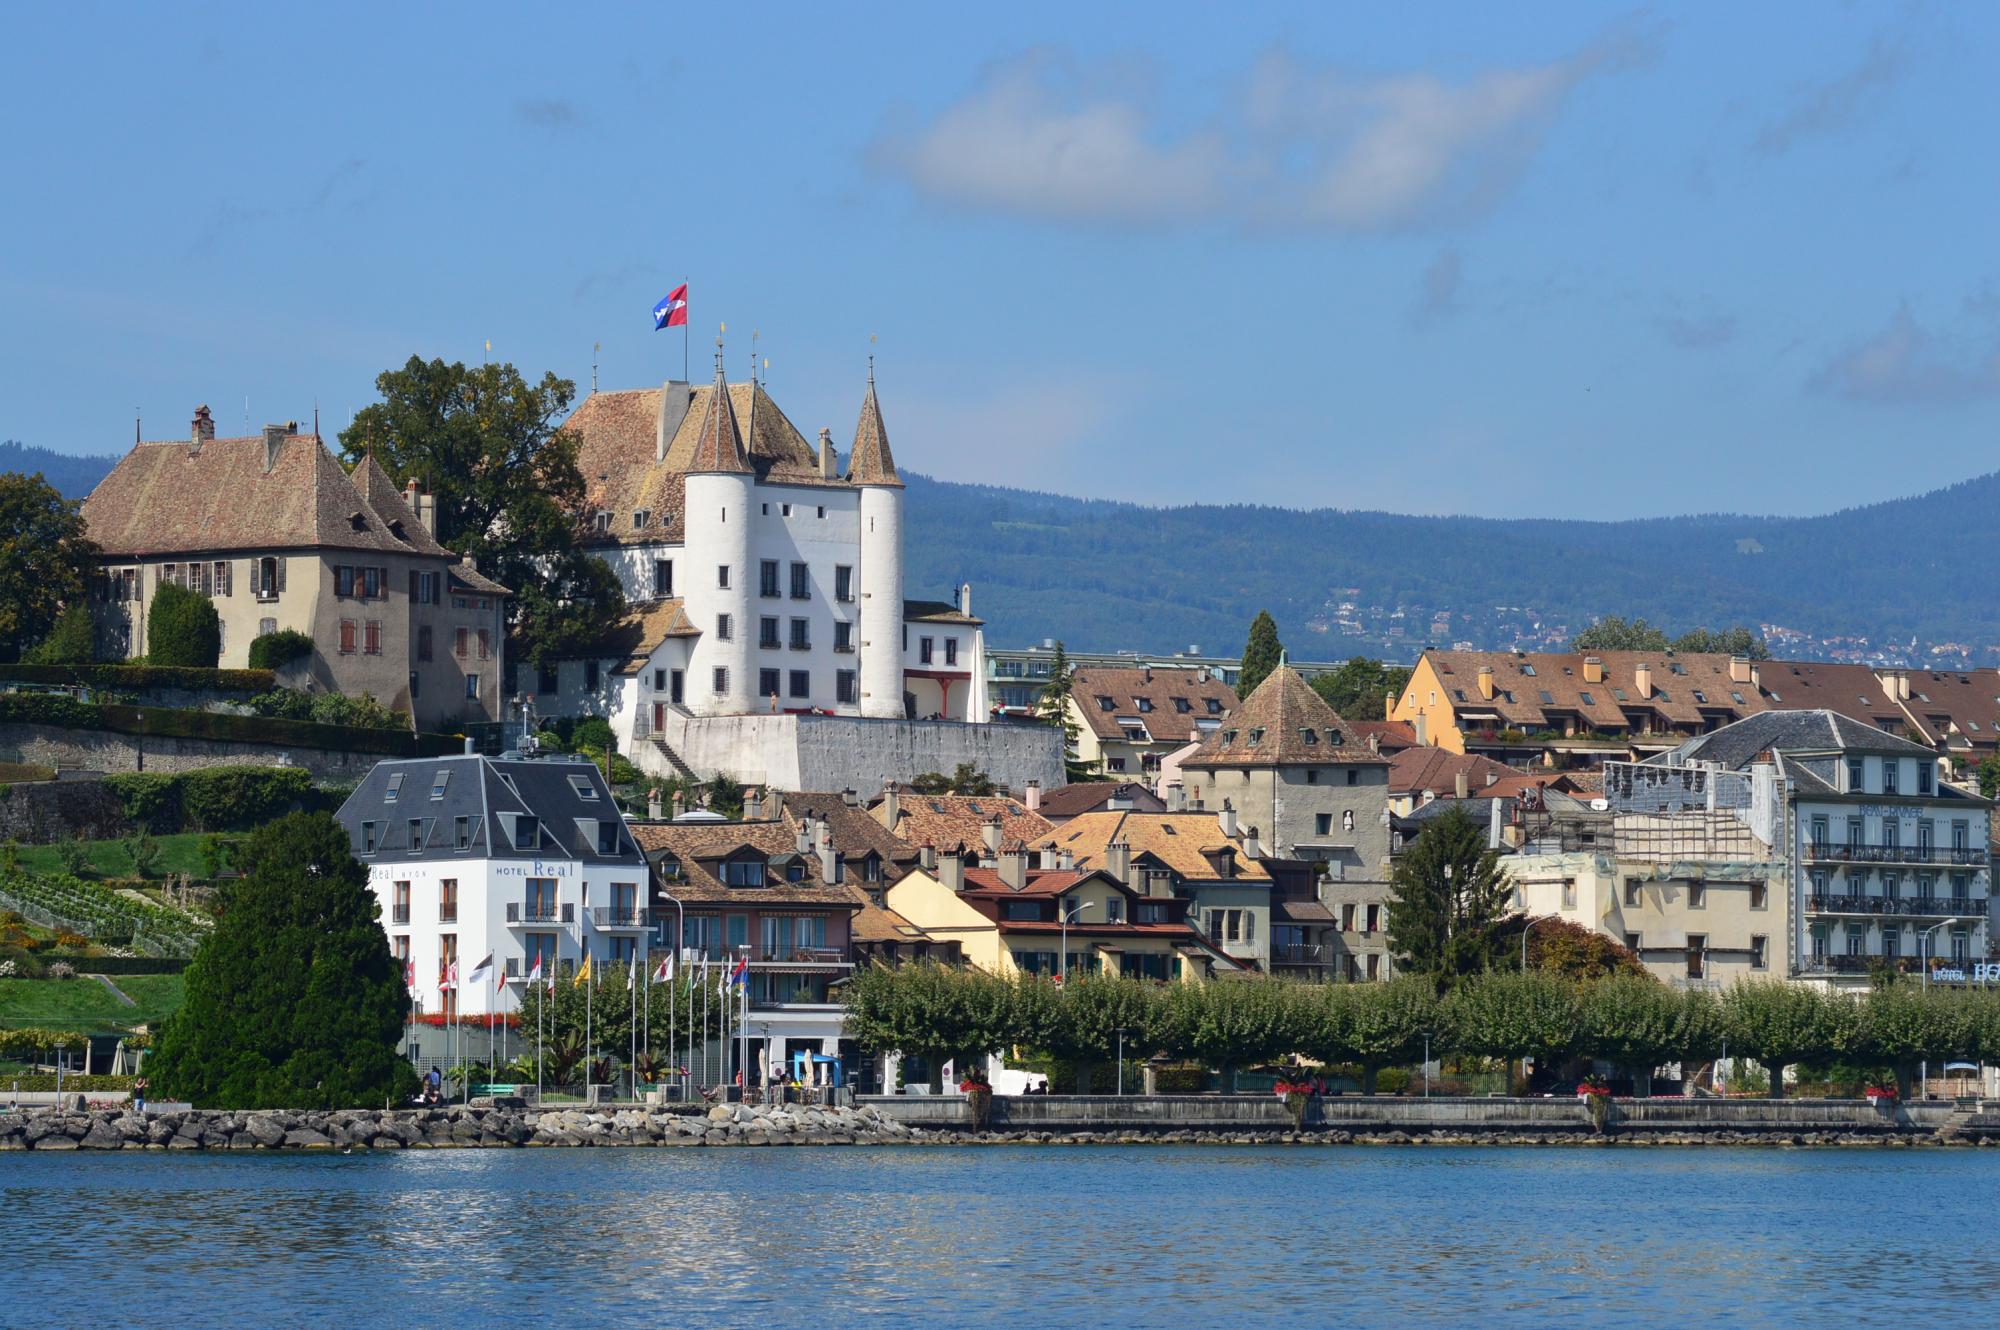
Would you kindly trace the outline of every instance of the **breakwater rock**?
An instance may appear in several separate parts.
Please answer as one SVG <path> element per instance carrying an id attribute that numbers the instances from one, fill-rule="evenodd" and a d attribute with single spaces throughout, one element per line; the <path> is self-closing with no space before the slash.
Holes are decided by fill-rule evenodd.
<path id="1" fill-rule="evenodd" d="M 232 1150 L 287 1149 L 388 1150 L 405 1148 L 763 1146 L 910 1143 L 931 1138 L 934 1133 L 893 1121 L 868 1108 L 719 1105 L 705 1109 L 698 1106 L 522 1109 L 495 1107 L 377 1110 L 194 1110 L 140 1115 L 135 1112 L 46 1110 L 0 1113 L 0 1150 Z"/>

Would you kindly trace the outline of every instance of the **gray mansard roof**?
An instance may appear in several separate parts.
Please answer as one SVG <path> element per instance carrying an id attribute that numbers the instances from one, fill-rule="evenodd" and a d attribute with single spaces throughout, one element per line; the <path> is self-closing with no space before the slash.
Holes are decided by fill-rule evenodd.
<path id="1" fill-rule="evenodd" d="M 1654 761 L 1667 765 L 1682 765 L 1696 761 L 1715 762 L 1730 770 L 1742 769 L 1764 752 L 1792 754 L 1815 753 L 1860 753 L 1904 757 L 1936 758 L 1935 751 L 1828 710 L 1762 712 L 1687 741 Z"/>
<path id="2" fill-rule="evenodd" d="M 377 765 L 346 800 L 337 814 L 358 857 L 369 863 L 410 859 L 559 858 L 643 866 L 644 860 L 598 767 L 586 761 L 562 758 L 496 759 L 478 755 L 383 761 Z M 539 828 L 534 847 L 516 848 L 514 833 L 522 817 L 537 818 Z M 599 852 L 600 823 L 615 823 L 615 853 Z M 375 824 L 374 850 L 365 850 L 364 823 Z M 466 819 L 468 836 L 462 847 L 457 836 L 458 819 Z M 411 822 L 421 822 L 414 847 L 411 843 Z"/>

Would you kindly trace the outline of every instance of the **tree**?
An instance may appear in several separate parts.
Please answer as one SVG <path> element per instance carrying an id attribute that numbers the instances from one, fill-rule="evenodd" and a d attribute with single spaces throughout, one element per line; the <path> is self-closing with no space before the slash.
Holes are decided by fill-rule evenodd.
<path id="1" fill-rule="evenodd" d="M 1406 1063 L 1422 1055 L 1427 1038 L 1436 1047 L 1450 1041 L 1446 1013 L 1431 982 L 1421 977 L 1409 976 L 1372 984 L 1339 986 L 1352 995 L 1351 1034 L 1354 1059 L 1361 1064 L 1363 1093 L 1374 1094 L 1378 1069 Z"/>
<path id="2" fill-rule="evenodd" d="M 1613 651 L 1665 651 L 1670 647 L 1665 633 L 1649 624 L 1643 617 L 1628 622 L 1620 616 L 1606 615 L 1575 636 L 1570 645 L 1572 652 Z"/>
<path id="3" fill-rule="evenodd" d="M 83 601 L 88 573 L 98 549 L 87 537 L 80 501 L 67 500 L 39 474 L 0 473 L 0 661 L 16 662 L 28 648 L 49 636 L 65 606 Z"/>
<path id="4" fill-rule="evenodd" d="M 955 968 L 922 961 L 891 968 L 875 964 L 858 968 L 846 988 L 847 1030 L 863 1050 L 873 1053 L 897 1052 L 927 1060 L 932 1090 L 941 1089 L 941 1070 L 944 1060 L 978 1058 L 1007 1046 L 1014 1038 L 1011 984 L 979 970 Z"/>
<path id="5" fill-rule="evenodd" d="M 307 634 L 291 628 L 260 635 L 253 639 L 248 649 L 248 666 L 252 669 L 276 670 L 296 659 L 309 657 L 314 649 L 313 639 Z"/>
<path id="6" fill-rule="evenodd" d="M 1583 1005 L 1574 986 L 1554 976 L 1533 972 L 1494 972 L 1471 979 L 1454 990 L 1447 1004 L 1457 1047 L 1471 1053 L 1504 1058 L 1533 1058 L 1541 1069 L 1553 1068 L 1580 1049 L 1585 1032 Z"/>
<path id="7" fill-rule="evenodd" d="M 1794 1063 L 1831 1060 L 1842 1052 L 1855 1023 L 1853 1002 L 1844 996 L 1827 994 L 1822 990 L 1773 979 L 1760 981 L 1739 980 L 1725 993 L 1722 1004 L 1728 1037 L 1738 1050 L 1762 1063 L 1769 1074 L 1772 1098 L 1784 1097 L 1784 1071 Z"/>
<path id="8" fill-rule="evenodd" d="M 1101 974 L 1081 974 L 1060 985 L 1040 975 L 1022 974 L 1015 981 L 1012 999 L 1012 1024 L 1016 1041 L 1075 1067 L 1077 1093 L 1090 1093 L 1095 1067 L 1115 1060 L 1122 1042 L 1128 1057 L 1135 1062 L 1151 1051 L 1144 1042 L 1159 989 L 1140 980 Z"/>
<path id="9" fill-rule="evenodd" d="M 1976 769 L 1977 786 L 1982 797 L 1993 798 L 2000 793 L 2000 756 L 1990 756 L 1981 760 Z"/>
<path id="10" fill-rule="evenodd" d="M 1672 646 L 1676 652 L 1688 654 L 1703 653 L 1743 656 L 1753 660 L 1767 660 L 1771 658 L 1770 649 L 1762 637 L 1749 628 L 1737 626 L 1718 631 L 1702 628 L 1693 629 L 1673 641 Z"/>
<path id="11" fill-rule="evenodd" d="M 152 1067 L 157 1085 L 203 1106 L 226 1108 L 342 1108 L 405 1100 L 416 1090 L 415 1072 L 396 1052 L 410 1005 L 401 966 L 391 955 L 365 869 L 351 856 L 347 832 L 326 813 L 294 813 L 267 824 L 249 838 L 240 854 L 245 875 L 218 888 L 217 923 L 186 970 L 184 1005 L 162 1026 Z"/>
<path id="12" fill-rule="evenodd" d="M 1648 973 L 1639 959 L 1631 950 L 1600 932 L 1585 925 L 1556 916 L 1546 916 L 1532 920 L 1527 939 L 1528 968 L 1548 972 L 1575 981 L 1593 980 L 1620 974 L 1647 977 Z"/>
<path id="13" fill-rule="evenodd" d="M 990 796 L 996 793 L 998 787 L 990 776 L 970 762 L 959 762 L 950 777 L 938 772 L 926 772 L 915 777 L 910 784 L 918 794 L 933 795 L 949 794 L 973 796 Z"/>
<path id="14" fill-rule="evenodd" d="M 1480 973 L 1505 961 L 1511 933 L 1508 927 L 1509 886 L 1497 851 L 1486 847 L 1484 832 L 1462 808 L 1453 808 L 1427 825 L 1417 839 L 1395 862 L 1387 914 L 1388 941 L 1398 966 L 1407 973 L 1427 976 L 1440 991 L 1464 976 Z"/>
<path id="15" fill-rule="evenodd" d="M 1373 720 L 1386 713 L 1386 703 L 1405 688 L 1412 671 L 1407 667 L 1390 664 L 1363 656 L 1354 656 L 1333 671 L 1314 676 L 1310 681 L 1312 687 L 1337 713 L 1351 720 Z"/>
<path id="16" fill-rule="evenodd" d="M 1898 984 L 1871 991 L 1861 1005 L 1852 1048 L 1858 1058 L 1885 1063 L 1893 1068 L 1900 1098 L 1909 1098 L 1913 1074 L 1920 1062 L 1972 1056 L 1977 1050 L 1980 1026 L 1973 1006 L 1961 993 L 1909 984 Z"/>
<path id="17" fill-rule="evenodd" d="M 1653 1068 L 1685 1052 L 1689 1043 L 1685 1022 L 1690 1010 L 1680 994 L 1648 977 L 1623 974 L 1591 986 L 1583 1004 L 1582 1046 L 1586 1052 L 1614 1063 L 1632 1077 L 1636 1096 L 1650 1096 Z"/>
<path id="18" fill-rule="evenodd" d="M 220 620 L 214 604 L 208 597 L 174 583 L 163 583 L 158 587 L 148 613 L 146 637 L 148 662 L 154 665 L 214 669 L 218 664 L 221 642 Z"/>
<path id="19" fill-rule="evenodd" d="M 23 657 L 28 663 L 46 665 L 79 665 L 91 663 L 95 654 L 94 623 L 88 600 L 79 597 L 66 605 L 47 636 Z"/>
<path id="20" fill-rule="evenodd" d="M 1073 685 L 1073 668 L 1069 662 L 1063 641 L 1057 640 L 1048 677 L 1037 698 L 1037 715 L 1042 722 L 1062 729 L 1066 769 L 1073 767 L 1080 731 L 1069 706 Z"/>
<path id="21" fill-rule="evenodd" d="M 416 478 L 437 497 L 441 540 L 456 552 L 473 555 L 481 570 L 513 589 L 510 626 L 525 655 L 537 662 L 578 651 L 606 630 L 623 611 L 623 591 L 608 566 L 579 546 L 587 525 L 585 482 L 577 463 L 579 438 L 555 426 L 574 398 L 574 383 L 549 373 L 532 385 L 510 364 L 467 365 L 413 357 L 401 368 L 378 375 L 376 385 L 384 400 L 362 410 L 339 439 L 350 462 L 368 453 L 399 485 Z"/>
<path id="22" fill-rule="evenodd" d="M 1251 624 L 1235 689 L 1239 698 L 1247 699 L 1264 679 L 1277 668 L 1284 654 L 1275 621 L 1267 610 L 1261 610 Z"/>
<path id="23" fill-rule="evenodd" d="M 1266 1061 L 1292 1051 L 1293 1019 L 1287 984 L 1275 980 L 1223 979 L 1201 984 L 1180 983 L 1169 985 L 1153 1009 L 1154 1020 L 1148 1041 L 1174 1057 L 1199 1061 L 1221 1071 L 1225 1091 L 1233 1087 L 1236 1069 Z"/>

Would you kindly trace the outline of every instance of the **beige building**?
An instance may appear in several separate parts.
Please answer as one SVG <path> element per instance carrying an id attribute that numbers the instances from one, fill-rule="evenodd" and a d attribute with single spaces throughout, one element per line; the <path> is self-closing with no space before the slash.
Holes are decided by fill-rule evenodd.
<path id="1" fill-rule="evenodd" d="M 1186 669 L 1140 666 L 1128 668 L 1091 667 L 1074 669 L 1068 708 L 1078 733 L 1074 759 L 1082 768 L 1107 775 L 1149 777 L 1157 773 L 1163 760 L 1170 754 L 1215 732 L 1237 704 L 1236 692 L 1217 674 L 1204 667 Z"/>
<path id="2" fill-rule="evenodd" d="M 499 720 L 506 589 L 445 548 L 436 538 L 434 500 L 411 489 L 401 492 L 371 458 L 346 471 L 316 434 L 300 434 L 295 423 L 267 426 L 260 437 L 217 439 L 206 407 L 197 410 L 187 440 L 138 443 L 85 500 L 82 511 L 100 554 L 99 651 L 109 658 L 141 658 L 148 652 L 148 613 L 159 586 L 172 581 L 211 598 L 222 624 L 221 667 L 247 667 L 250 643 L 260 635 L 291 629 L 313 638 L 314 651 L 303 672 L 317 688 L 374 699 L 412 715 L 419 729 L 443 731 L 467 722 Z"/>

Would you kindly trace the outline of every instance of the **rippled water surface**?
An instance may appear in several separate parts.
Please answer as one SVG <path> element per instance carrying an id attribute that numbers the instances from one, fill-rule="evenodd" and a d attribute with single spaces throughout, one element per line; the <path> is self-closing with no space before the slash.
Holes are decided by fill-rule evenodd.
<path id="1" fill-rule="evenodd" d="M 1952 1316 L 2000 1305 L 2000 1260 L 1983 1234 L 1984 1199 L 2000 1179 L 1994 1153 L 1886 1151 L 1026 1147 L 1016 1148 L 453 1151 L 311 1156 L 0 1155 L 0 1325 L 833 1325 L 922 1322 L 949 1327 L 1339 1325 L 1780 1325 L 1892 1323 L 1924 1309 Z M 1973 1203 L 1952 1217 L 1927 1212 L 1930 1197 Z"/>

